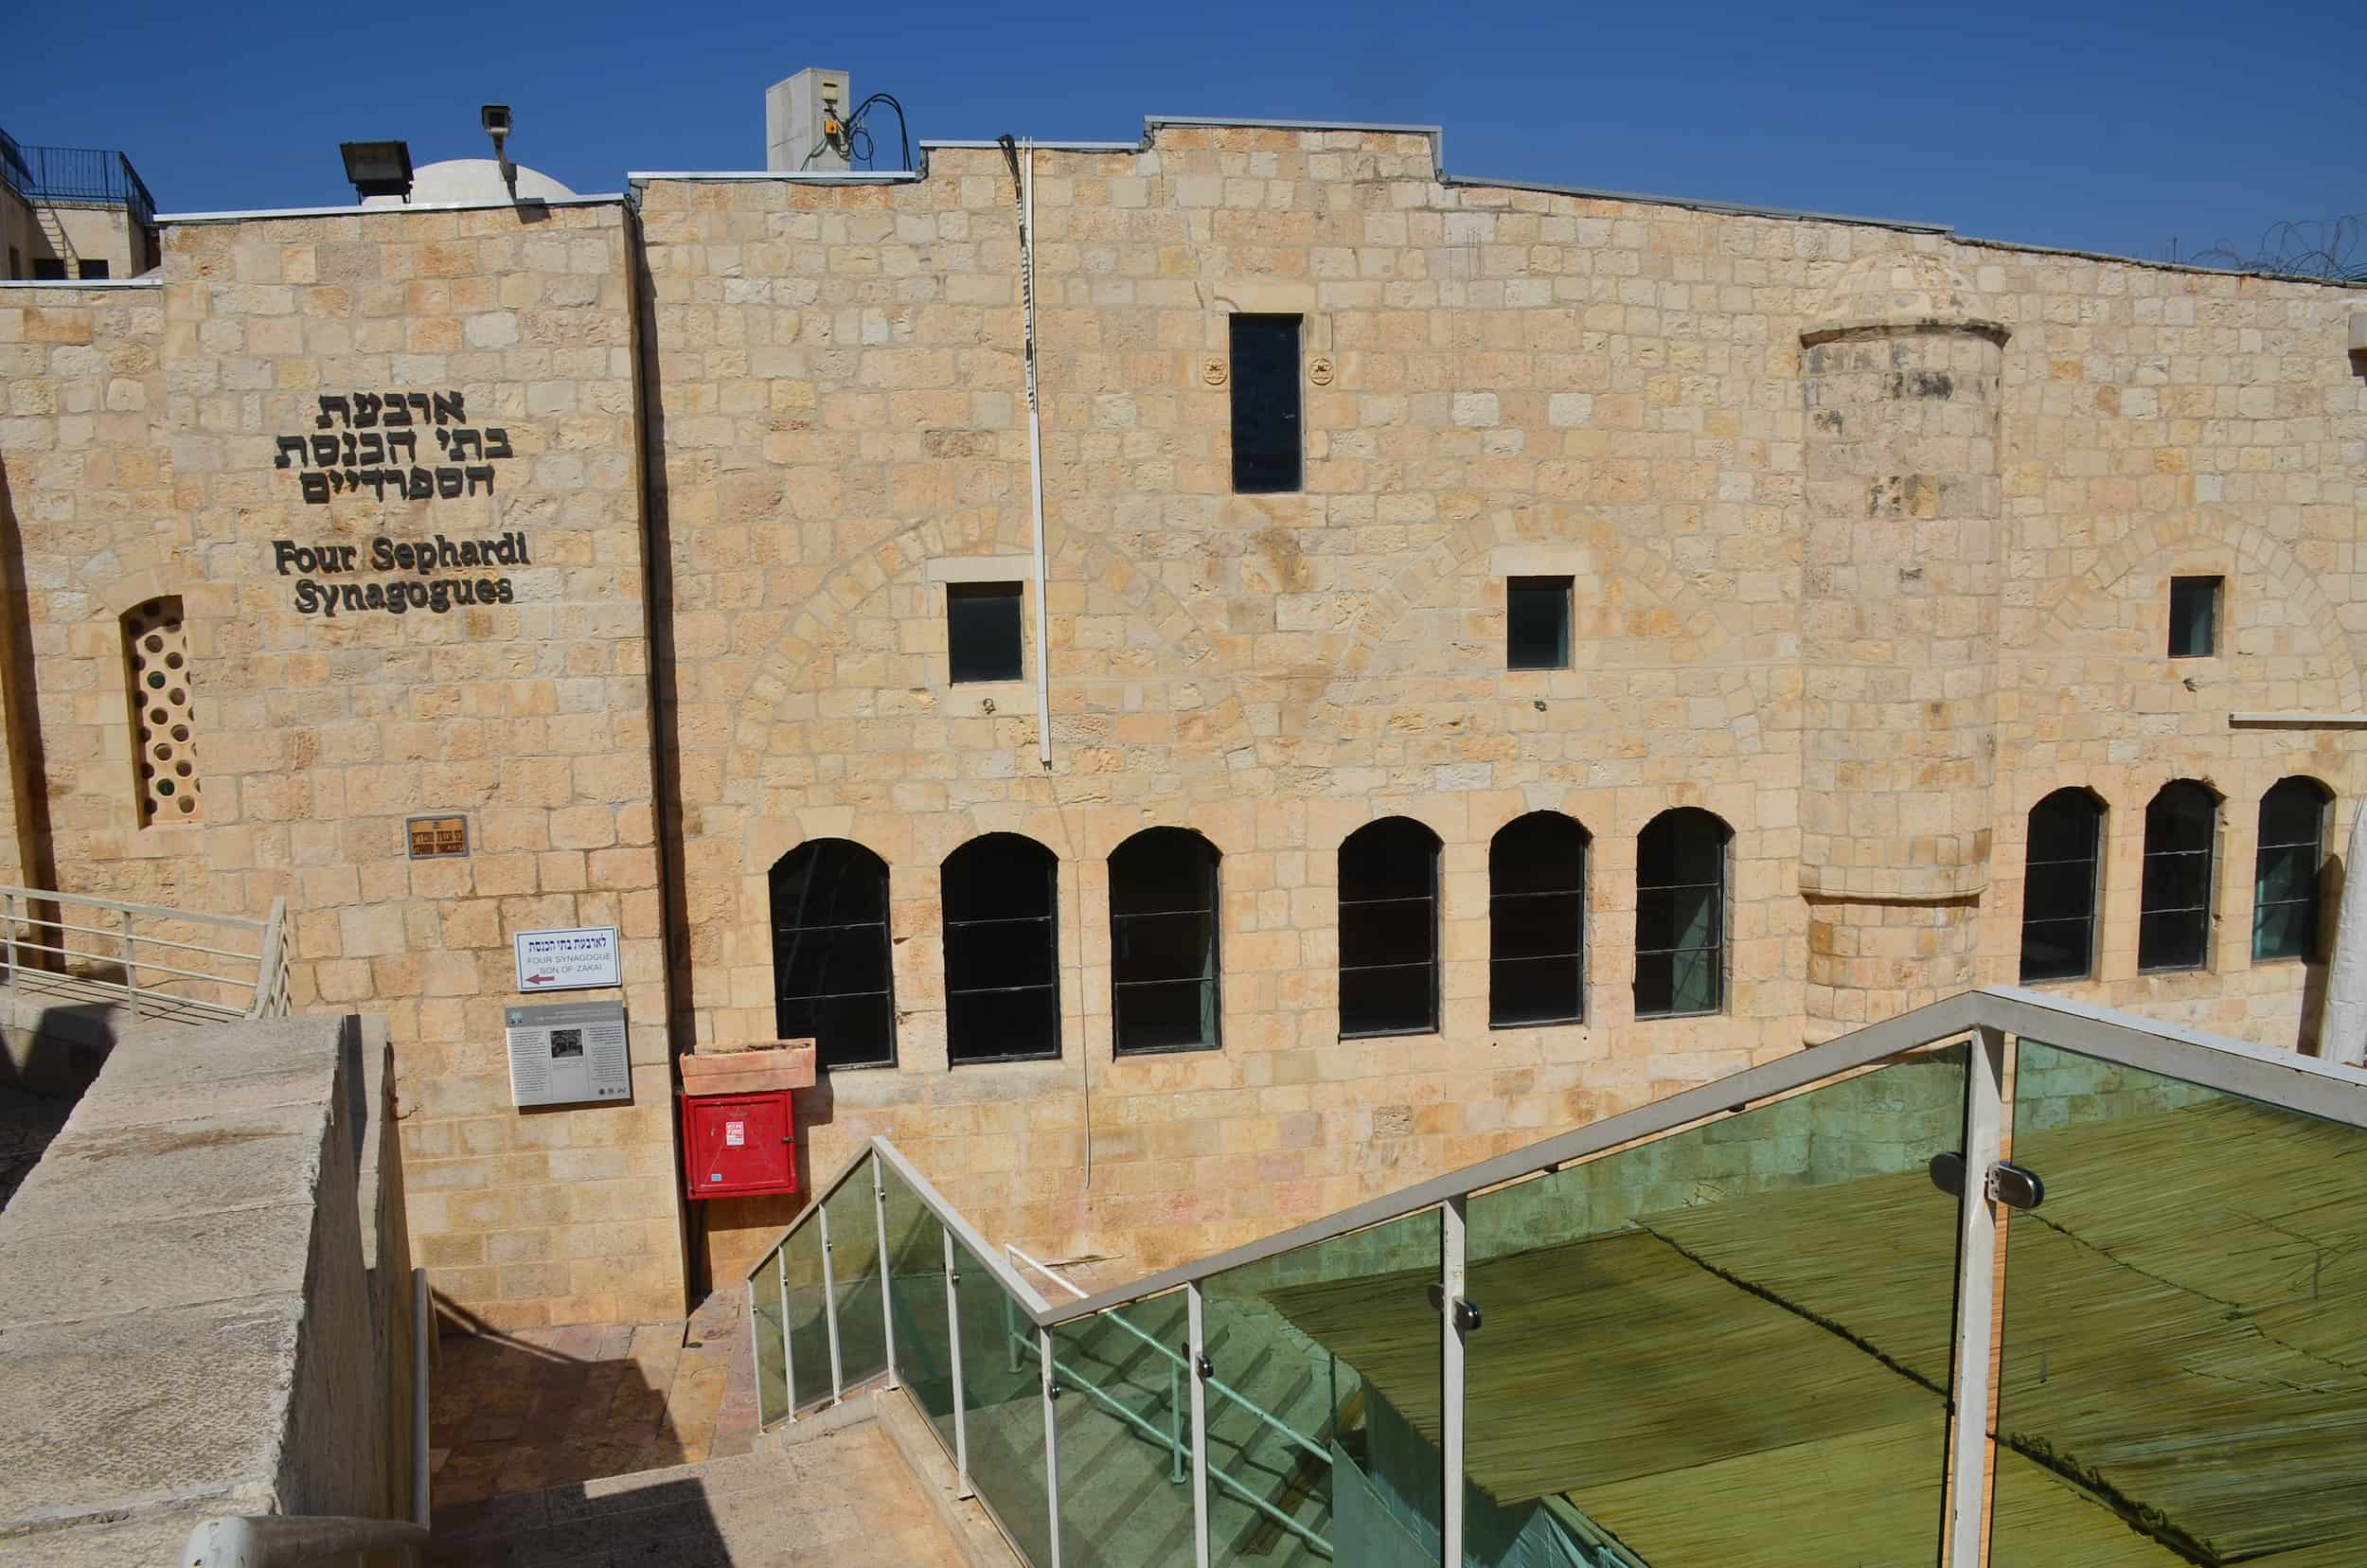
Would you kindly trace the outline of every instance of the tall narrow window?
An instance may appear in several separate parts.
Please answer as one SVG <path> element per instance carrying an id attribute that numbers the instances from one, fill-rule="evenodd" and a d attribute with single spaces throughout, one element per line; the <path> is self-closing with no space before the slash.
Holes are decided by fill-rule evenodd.
<path id="1" fill-rule="evenodd" d="M 188 644 L 179 596 L 147 600 L 121 617 L 135 766 L 140 825 L 199 820 L 200 788 L 194 738 Z"/>
<path id="2" fill-rule="evenodd" d="M 1230 378 L 1234 489 L 1244 493 L 1296 491 L 1302 485 L 1301 395 L 1299 363 L 1300 316 L 1274 314 L 1235 314 L 1230 317 Z"/>
<path id="3" fill-rule="evenodd" d="M 888 870 L 883 861 L 864 846 L 841 839 L 819 839 L 800 846 L 774 864 L 770 874 L 776 1018 L 779 1038 L 813 1038 L 820 1065 L 834 1068 L 894 1064 L 896 1053 L 888 918 Z"/>
<path id="4" fill-rule="evenodd" d="M 2217 814 L 2217 799 L 2207 787 L 2192 780 L 2176 780 L 2162 787 L 2146 808 L 2138 961 L 2140 971 L 2179 971 L 2203 968 L 2208 958 Z"/>
<path id="5" fill-rule="evenodd" d="M 2262 798 L 2259 813 L 2252 954 L 2254 959 L 2314 958 L 2320 951 L 2320 886 L 2331 794 L 2314 779 L 2295 775 L 2279 781 Z"/>
<path id="6" fill-rule="evenodd" d="M 1724 998 L 1726 859 L 1731 831 L 1722 820 L 1704 810 L 1681 808 L 1660 813 L 1638 837 L 1636 940 L 1635 1015 L 1640 1018 L 1711 1013 L 1722 1008 Z"/>
<path id="7" fill-rule="evenodd" d="M 1109 861 L 1114 1051 L 1121 1055 L 1213 1048 L 1219 1043 L 1218 851 L 1200 834 L 1181 828 L 1153 828 L 1134 834 L 1114 849 Z"/>
<path id="8" fill-rule="evenodd" d="M 2067 788 L 2053 792 L 2038 802 L 2029 813 L 2019 978 L 2025 984 L 2084 978 L 2092 973 L 2100 855 L 2105 809 L 2101 801 L 2086 789 Z"/>
<path id="9" fill-rule="evenodd" d="M 1567 577 L 1514 577 L 1507 579 L 1507 667 L 1512 669 L 1568 668 L 1571 663 L 1572 579 Z"/>
<path id="10" fill-rule="evenodd" d="M 1583 1019 L 1583 947 L 1586 832 L 1575 821 L 1558 812 L 1541 811 L 1521 816 L 1496 833 L 1489 850 L 1490 976 L 1489 1021 L 1491 1027 L 1575 1023 Z"/>
<path id="11" fill-rule="evenodd" d="M 1369 824 L 1348 836 L 1339 850 L 1340 1018 L 1343 1038 L 1433 1033 L 1438 1029 L 1438 839 L 1426 826 L 1410 818 L 1389 817 Z"/>
<path id="12" fill-rule="evenodd" d="M 2217 651 L 2217 628 L 2224 579 L 2214 577 L 2175 577 L 2170 579 L 2170 622 L 2168 654 L 2172 657 L 2207 657 Z"/>
<path id="13" fill-rule="evenodd" d="M 1060 1050 L 1058 975 L 1057 859 L 1048 848 L 1024 836 L 992 832 L 961 845 L 942 864 L 942 901 L 949 1060 L 954 1063 L 1057 1057 Z"/>

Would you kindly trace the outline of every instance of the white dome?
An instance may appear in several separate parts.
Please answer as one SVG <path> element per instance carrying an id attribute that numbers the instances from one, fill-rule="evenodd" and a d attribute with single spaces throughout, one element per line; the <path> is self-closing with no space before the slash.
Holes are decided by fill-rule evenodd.
<path id="1" fill-rule="evenodd" d="M 513 196 L 503 181 L 498 162 L 489 158 L 463 158 L 433 163 L 415 169 L 410 205 L 507 204 Z M 554 179 L 525 166 L 517 165 L 515 199 L 521 200 L 559 200 L 577 194 Z M 403 206 L 400 197 L 375 195 L 362 202 L 365 208 Z"/>

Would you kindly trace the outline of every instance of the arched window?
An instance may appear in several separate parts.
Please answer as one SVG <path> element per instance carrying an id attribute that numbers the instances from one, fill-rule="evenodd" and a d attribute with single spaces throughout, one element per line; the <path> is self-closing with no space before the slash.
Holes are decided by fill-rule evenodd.
<path id="1" fill-rule="evenodd" d="M 1119 1055 L 1209 1048 L 1219 1045 L 1218 852 L 1202 836 L 1187 829 L 1162 827 L 1139 831 L 1118 846 L 1109 858 L 1114 1051 Z"/>
<path id="2" fill-rule="evenodd" d="M 2173 780 L 2159 791 L 2146 810 L 2138 960 L 2140 971 L 2202 969 L 2209 955 L 2218 800 L 2207 787 L 2191 780 Z"/>
<path id="3" fill-rule="evenodd" d="M 1495 833 L 1489 851 L 1490 938 L 1489 1023 L 1491 1027 L 1573 1023 L 1583 1019 L 1583 946 L 1587 834 L 1577 822 L 1558 812 L 1538 811 L 1519 817 Z"/>
<path id="4" fill-rule="evenodd" d="M 2100 853 L 2106 808 L 2090 791 L 2075 787 L 2056 790 L 2039 800 L 2029 811 L 2019 979 L 2025 984 L 2085 978 L 2093 972 Z"/>
<path id="5" fill-rule="evenodd" d="M 1660 813 L 1638 834 L 1635 1013 L 1638 1018 L 1715 1013 L 1724 1003 L 1726 859 L 1731 831 L 1713 812 L 1682 807 Z"/>
<path id="6" fill-rule="evenodd" d="M 1023 835 L 993 832 L 967 842 L 948 856 L 941 866 L 948 1054 L 952 1063 L 1058 1057 L 1060 1049 L 1058 975 L 1057 859 L 1049 849 Z"/>
<path id="7" fill-rule="evenodd" d="M 1439 841 L 1429 828 L 1410 818 L 1391 817 L 1372 822 L 1347 837 L 1339 850 L 1340 1020 L 1343 1038 L 1433 1033 L 1439 1027 L 1437 872 Z"/>
<path id="8" fill-rule="evenodd" d="M 2320 953 L 2320 883 L 2332 794 L 2312 778 L 2293 776 L 2280 780 L 2264 794 L 2259 811 L 2252 954 L 2254 959 L 2312 958 Z"/>
<path id="9" fill-rule="evenodd" d="M 776 1022 L 779 1038 L 814 1038 L 818 1064 L 830 1068 L 894 1064 L 896 1053 L 888 923 L 888 871 L 883 860 L 863 846 L 840 839 L 818 839 L 803 844 L 777 861 L 770 872 Z"/>

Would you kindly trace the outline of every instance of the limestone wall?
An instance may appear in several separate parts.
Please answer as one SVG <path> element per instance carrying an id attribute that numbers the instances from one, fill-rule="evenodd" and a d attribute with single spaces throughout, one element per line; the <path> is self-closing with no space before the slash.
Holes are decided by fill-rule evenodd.
<path id="1" fill-rule="evenodd" d="M 2361 783 L 2354 742 L 2320 732 L 2229 732 L 2229 709 L 2350 707 L 2362 392 L 2341 347 L 2356 292 L 1979 245 L 1924 232 L 1439 183 L 1424 135 L 1166 126 L 1138 152 L 1038 151 L 1034 178 L 1050 585 L 1051 767 L 1038 763 L 1032 689 L 949 684 L 941 579 L 1031 574 L 1017 205 L 1000 150 L 934 149 L 924 181 L 865 186 L 651 181 L 642 192 L 671 552 L 693 1018 L 703 1041 L 773 1033 L 766 869 L 808 836 L 855 838 L 891 864 L 899 1067 L 838 1073 L 801 1101 L 818 1178 L 863 1133 L 888 1131 L 992 1233 L 1150 1264 L 1241 1239 L 1961 988 L 2016 976 L 2022 811 L 2060 782 L 2089 782 L 2115 803 L 2101 978 L 2066 989 L 2292 1044 L 2309 984 L 2300 965 L 2250 967 L 2250 814 L 2268 781 L 2305 770 L 2337 792 L 2340 832 Z M 937 865 L 986 830 L 1027 832 L 1061 858 L 1062 1061 L 947 1068 Z M 1105 857 L 1149 824 L 1194 826 L 1223 852 L 1223 1050 L 1112 1060 Z M 1341 1042 L 1336 1016 L 1336 847 L 1358 824 L 1395 811 L 1421 818 L 1444 840 L 1445 1027 L 1435 1037 Z M 1486 843 L 1498 827 L 1536 808 L 1569 811 L 1593 834 L 1586 1025 L 1493 1032 L 1486 1026 Z M 1632 1019 L 1634 834 L 1675 804 L 1705 805 L 1731 823 L 1732 995 L 1720 1018 Z M 2217 960 L 2204 975 L 2133 975 L 2138 834 L 2152 781 L 2207 773 L 2229 796 Z M 1854 297 L 1879 330 L 1888 269 L 1909 259 L 1946 281 L 1982 330 L 1908 364 L 1873 350 L 1854 394 L 1888 434 L 1815 468 L 1803 341 Z M 1225 317 L 1237 310 L 1305 314 L 1305 493 L 1231 493 Z M 2192 694 L 2163 650 L 2163 577 L 2190 556 L 2230 573 L 2229 658 Z M 1578 606 L 1572 670 L 1504 669 L 1504 578 L 1569 574 Z M 709 1206 L 713 1234 L 770 1223 L 787 1205 Z"/>
<path id="2" fill-rule="evenodd" d="M 170 225 L 159 290 L 0 290 L 10 419 L 0 433 L 9 519 L 22 541 L 37 734 L 55 873 L 69 890 L 258 916 L 288 899 L 297 1007 L 365 1005 L 387 1017 L 396 1043 L 413 1240 L 441 1296 L 466 1316 L 500 1325 L 673 1315 L 683 1299 L 649 707 L 628 216 L 614 205 L 308 216 Z M 517 998 L 509 939 L 521 928 L 619 926 L 635 1075 L 633 1105 L 522 1114 L 510 1104 L 502 1008 Z M 138 771 L 122 617 L 170 597 L 181 602 L 187 646 L 191 775 L 151 814 Z M 408 859 L 405 818 L 426 812 L 468 815 L 467 858 Z"/>

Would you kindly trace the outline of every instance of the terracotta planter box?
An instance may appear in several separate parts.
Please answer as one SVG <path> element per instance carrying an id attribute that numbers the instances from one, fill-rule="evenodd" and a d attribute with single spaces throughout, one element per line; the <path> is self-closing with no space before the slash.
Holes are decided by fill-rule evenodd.
<path id="1" fill-rule="evenodd" d="M 759 1093 L 810 1087 L 815 1082 L 815 1050 L 811 1040 L 799 1040 L 740 1049 L 707 1050 L 686 1054 L 679 1059 L 684 1094 L 695 1096 Z"/>

